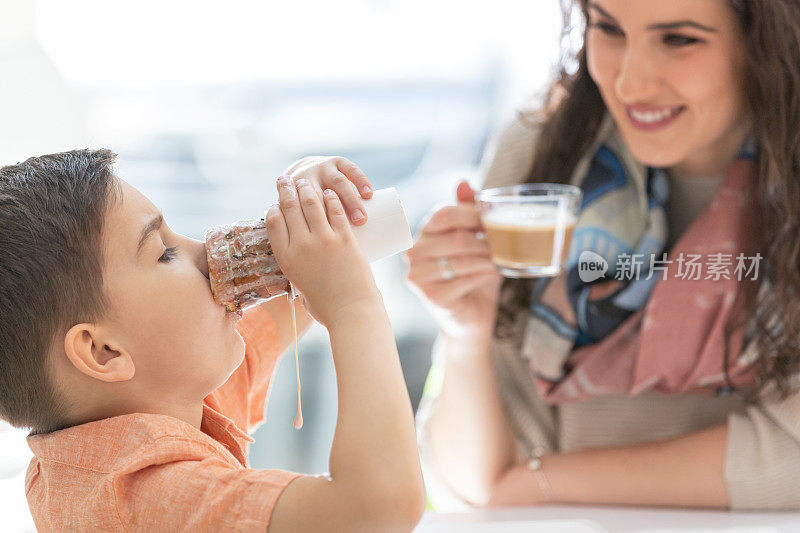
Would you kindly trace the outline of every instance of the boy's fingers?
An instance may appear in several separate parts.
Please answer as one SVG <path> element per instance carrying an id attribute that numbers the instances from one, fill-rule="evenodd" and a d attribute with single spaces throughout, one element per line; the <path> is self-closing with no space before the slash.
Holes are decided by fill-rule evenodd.
<path id="1" fill-rule="evenodd" d="M 346 211 L 350 219 L 354 225 L 363 225 L 366 221 L 366 212 L 360 195 L 353 183 L 343 173 L 337 172 L 335 175 L 325 178 L 323 184 L 324 187 L 332 189 L 336 192 Z"/>
<path id="2" fill-rule="evenodd" d="M 372 198 L 373 189 L 369 180 L 365 173 L 354 163 L 343 157 L 338 157 L 336 160 L 336 165 L 339 171 L 343 173 L 356 187 L 362 198 L 367 199 Z"/>
<path id="3" fill-rule="evenodd" d="M 330 227 L 321 201 L 311 183 L 305 179 L 299 179 L 296 183 L 298 196 L 302 211 L 311 233 L 318 232 L 330 231 Z"/>
<path id="4" fill-rule="evenodd" d="M 293 181 L 283 176 L 277 180 L 277 187 L 279 195 L 280 208 L 284 217 L 290 239 L 307 234 L 309 230 L 300 206 L 296 189 Z"/>
<path id="5" fill-rule="evenodd" d="M 350 231 L 349 224 L 344 208 L 337 194 L 332 189 L 325 189 L 323 193 L 328 220 L 331 226 L 336 233 L 338 233 Z"/>
<path id="6" fill-rule="evenodd" d="M 285 221 L 282 212 L 277 204 L 273 204 L 265 214 L 265 223 L 271 246 L 280 253 L 288 246 L 289 240 L 289 236 Z"/>

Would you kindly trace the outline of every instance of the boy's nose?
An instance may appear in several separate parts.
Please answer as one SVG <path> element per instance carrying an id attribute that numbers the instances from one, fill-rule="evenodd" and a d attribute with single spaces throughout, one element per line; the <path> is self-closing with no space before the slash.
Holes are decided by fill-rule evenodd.
<path id="1" fill-rule="evenodd" d="M 209 278 L 208 265 L 206 251 L 204 242 L 196 239 L 190 239 L 194 261 L 197 267 L 207 279 Z"/>

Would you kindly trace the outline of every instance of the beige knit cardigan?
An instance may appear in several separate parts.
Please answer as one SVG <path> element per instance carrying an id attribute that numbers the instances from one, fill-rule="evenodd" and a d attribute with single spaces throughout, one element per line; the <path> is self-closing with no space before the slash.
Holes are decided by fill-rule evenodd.
<path id="1" fill-rule="evenodd" d="M 586 401 L 555 406 L 546 405 L 538 395 L 532 379 L 529 387 L 519 387 L 509 376 L 528 372 L 520 358 L 503 358 L 493 357 L 494 370 L 505 408 L 517 411 L 512 418 L 523 423 L 513 424 L 519 461 L 544 454 L 600 447 L 621 446 L 666 439 L 727 422 L 729 427 L 724 472 L 732 509 L 800 509 L 800 392 L 780 401 L 768 389 L 756 404 L 747 404 L 740 393 L 719 397 L 703 396 L 689 393 L 676 396 L 647 392 L 632 397 L 621 395 L 595 397 Z M 532 166 L 537 126 L 522 114 L 489 145 L 484 162 L 484 188 L 512 185 L 524 181 Z M 456 510 L 469 507 L 439 474 L 428 444 L 427 425 L 441 385 L 443 361 L 434 360 L 424 396 L 417 414 L 417 426 L 423 470 L 429 500 L 436 510 Z"/>

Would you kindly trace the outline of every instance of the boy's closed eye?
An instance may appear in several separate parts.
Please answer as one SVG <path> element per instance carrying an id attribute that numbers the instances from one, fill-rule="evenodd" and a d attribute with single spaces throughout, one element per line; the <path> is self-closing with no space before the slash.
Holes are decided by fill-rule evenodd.
<path id="1" fill-rule="evenodd" d="M 166 263 L 171 261 L 175 256 L 177 254 L 178 248 L 176 245 L 171 247 L 167 247 L 163 253 L 159 258 L 158 261 L 162 263 Z"/>

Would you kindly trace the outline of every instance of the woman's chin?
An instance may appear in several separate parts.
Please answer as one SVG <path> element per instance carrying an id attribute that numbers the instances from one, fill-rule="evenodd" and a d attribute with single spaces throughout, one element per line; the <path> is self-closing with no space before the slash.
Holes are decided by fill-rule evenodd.
<path id="1" fill-rule="evenodd" d="M 632 132 L 630 128 L 621 128 L 620 132 L 624 142 L 637 162 L 645 166 L 659 168 L 669 168 L 680 164 L 686 157 L 687 150 L 680 148 L 681 143 L 675 134 L 657 136 L 653 133 L 644 133 L 637 130 Z"/>
<path id="2" fill-rule="evenodd" d="M 673 149 L 668 152 L 662 152 L 658 149 L 651 146 L 641 145 L 629 144 L 631 152 L 636 161 L 645 166 L 657 168 L 670 168 L 678 165 L 683 159 L 682 155 L 677 155 Z"/>

